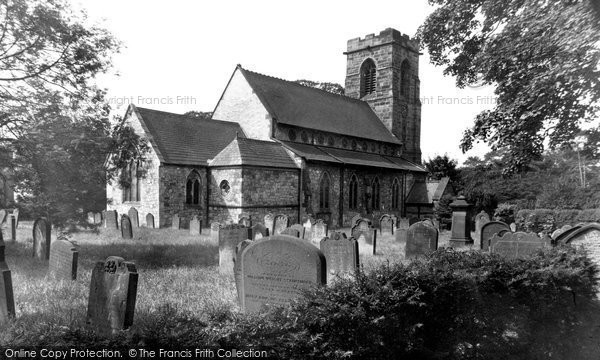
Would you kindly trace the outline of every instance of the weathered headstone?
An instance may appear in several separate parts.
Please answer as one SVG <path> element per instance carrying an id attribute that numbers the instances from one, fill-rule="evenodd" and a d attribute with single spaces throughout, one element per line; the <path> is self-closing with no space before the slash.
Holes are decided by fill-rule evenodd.
<path id="1" fill-rule="evenodd" d="M 274 218 L 273 232 L 273 236 L 279 234 L 285 229 L 289 227 L 289 220 L 288 216 L 282 214 L 278 215 Z"/>
<path id="2" fill-rule="evenodd" d="M 320 246 L 320 242 L 323 238 L 327 237 L 328 229 L 328 225 L 322 220 L 320 219 L 316 221 L 312 227 L 311 232 L 311 243 L 312 243 L 316 246 Z"/>
<path id="3" fill-rule="evenodd" d="M 291 236 L 299 238 L 300 236 L 300 232 L 299 234 L 298 230 L 290 228 L 285 228 L 287 229 L 283 229 L 279 234 L 280 235 L 284 235 Z"/>
<path id="4" fill-rule="evenodd" d="M 289 227 L 291 229 L 297 230 L 299 235 L 298 237 L 302 239 L 305 239 L 305 229 L 303 225 L 297 224 L 295 224 Z"/>
<path id="5" fill-rule="evenodd" d="M 410 222 L 408 218 L 400 218 L 399 220 L 398 227 L 396 228 L 401 229 L 408 230 L 408 229 L 410 226 Z"/>
<path id="6" fill-rule="evenodd" d="M 92 272 L 89 297 L 88 299 L 87 322 L 90 325 L 97 331 L 103 334 L 115 333 L 121 330 L 129 328 L 133 324 L 133 320 L 137 293 L 138 275 L 135 265 L 131 262 L 127 262 L 122 258 L 114 256 L 110 256 L 104 261 L 97 262 Z"/>
<path id="7" fill-rule="evenodd" d="M 235 250 L 237 245 L 244 240 L 248 239 L 251 235 L 251 229 L 241 225 L 231 224 L 232 225 L 227 225 L 221 228 L 219 232 L 219 271 L 222 273 L 233 273 L 234 268 Z"/>
<path id="8" fill-rule="evenodd" d="M 175 214 L 172 218 L 172 227 L 170 228 L 178 230 L 181 228 L 181 223 L 180 218 L 178 214 Z"/>
<path id="9" fill-rule="evenodd" d="M 362 217 L 359 213 L 351 218 L 350 227 L 354 227 L 358 222 L 358 221 L 362 220 Z"/>
<path id="10" fill-rule="evenodd" d="M 51 247 L 49 263 L 49 271 L 56 279 L 63 280 L 76 280 L 77 276 L 78 254 L 78 249 L 77 245 L 67 240 L 60 239 L 54 242 Z"/>
<path id="11" fill-rule="evenodd" d="M 371 226 L 371 222 L 366 219 L 361 219 L 351 230 L 351 236 L 358 241 L 363 239 L 367 245 L 371 245 L 373 249 L 372 253 L 375 255 L 376 254 L 377 234 L 377 230 Z"/>
<path id="12" fill-rule="evenodd" d="M 246 227 L 252 227 L 252 223 L 251 216 L 245 213 L 243 213 L 239 215 L 238 222 L 239 225 L 242 225 Z"/>
<path id="13" fill-rule="evenodd" d="M 273 214 L 269 213 L 264 216 L 264 224 L 267 228 L 269 230 L 269 234 L 273 235 L 274 225 L 274 218 Z"/>
<path id="14" fill-rule="evenodd" d="M 381 215 L 380 222 L 381 236 L 390 236 L 394 234 L 394 225 L 393 220 L 390 215 Z"/>
<path id="15" fill-rule="evenodd" d="M 537 234 L 533 233 L 516 232 L 514 233 L 507 231 L 502 234 L 496 233 L 491 237 L 489 251 L 492 253 L 496 253 L 511 259 L 522 258 L 535 254 L 541 249 L 549 245 L 544 238 L 540 238 Z"/>
<path id="16" fill-rule="evenodd" d="M 234 277 L 236 286 L 238 303 L 242 307 L 242 300 L 241 296 L 242 292 L 242 284 L 241 280 L 242 276 L 241 267 L 241 255 L 243 251 L 246 247 L 252 243 L 252 240 L 244 240 L 236 246 L 236 252 L 234 260 Z"/>
<path id="17" fill-rule="evenodd" d="M 498 221 L 490 221 L 482 226 L 481 230 L 480 239 L 480 249 L 483 251 L 488 251 L 489 247 L 489 241 L 495 233 L 500 233 L 510 231 L 510 227 L 506 223 Z"/>
<path id="18" fill-rule="evenodd" d="M 105 227 L 111 229 L 118 229 L 118 222 L 117 215 L 118 215 L 116 210 L 108 210 L 110 211 L 106 211 L 105 223 Z"/>
<path id="19" fill-rule="evenodd" d="M 97 212 L 95 213 L 94 214 L 94 224 L 98 225 L 102 224 L 102 214 L 98 212 Z"/>
<path id="20" fill-rule="evenodd" d="M 263 305 L 284 305 L 301 295 L 304 291 L 314 286 L 324 285 L 326 281 L 326 271 L 325 258 L 321 251 L 307 242 L 296 240 L 286 236 L 275 236 L 255 241 L 244 249 L 241 256 L 242 278 L 242 307 L 246 313 L 258 312 Z"/>
<path id="21" fill-rule="evenodd" d="M 51 241 L 51 224 L 44 218 L 39 218 L 35 220 L 33 227 L 33 257 L 42 260 L 49 260 Z"/>
<path id="22" fill-rule="evenodd" d="M 133 229 L 131 223 L 131 219 L 126 215 L 121 215 L 121 237 L 124 239 L 133 239 Z"/>
<path id="23" fill-rule="evenodd" d="M 254 240 L 266 237 L 270 236 L 269 235 L 269 230 L 263 224 L 259 223 L 256 224 L 251 227 L 252 235 L 252 239 Z"/>
<path id="24" fill-rule="evenodd" d="M 483 210 L 475 216 L 475 237 L 476 239 L 480 239 L 481 233 L 481 228 L 487 223 L 491 221 L 489 215 Z"/>
<path id="25" fill-rule="evenodd" d="M 155 228 L 155 222 L 154 215 L 150 213 L 149 212 L 146 216 L 146 227 L 151 228 Z"/>
<path id="26" fill-rule="evenodd" d="M 407 231 L 405 251 L 405 259 L 410 259 L 425 255 L 436 250 L 438 246 L 438 238 L 439 234 L 438 230 L 433 227 L 422 222 L 411 225 Z"/>
<path id="27" fill-rule="evenodd" d="M 218 242 L 219 240 L 219 233 L 221 228 L 221 224 L 218 222 L 212 222 L 210 225 L 210 231 L 211 239 Z"/>
<path id="28" fill-rule="evenodd" d="M 565 225 L 560 228 L 555 230 L 551 235 L 551 236 L 553 239 L 557 239 L 560 235 L 571 229 L 573 227 L 570 225 Z"/>
<path id="29" fill-rule="evenodd" d="M 11 274 L 5 259 L 5 244 L 3 240 L 1 230 L 0 233 L 0 274 L 1 272 L 0 281 L 0 323 L 6 323 L 11 318 L 15 316 L 15 311 L 13 290 Z"/>
<path id="30" fill-rule="evenodd" d="M 327 284 L 332 284 L 337 278 L 344 278 L 355 273 L 359 266 L 359 243 L 353 238 L 348 239 L 344 236 L 338 236 L 336 239 L 324 238 L 320 241 L 320 249 L 323 253 L 326 259 L 327 277 Z"/>
<path id="31" fill-rule="evenodd" d="M 130 219 L 132 227 L 134 227 L 136 228 L 140 226 L 139 223 L 139 217 L 137 209 L 135 207 L 131 207 L 128 211 L 128 215 Z"/>
<path id="32" fill-rule="evenodd" d="M 517 231 L 517 227 L 516 223 L 511 223 L 509 226 L 511 232 L 515 232 Z"/>
<path id="33" fill-rule="evenodd" d="M 202 232 L 202 228 L 201 223 L 197 216 L 194 216 L 191 221 L 190 219 L 189 231 L 190 235 L 200 235 Z"/>
<path id="34" fill-rule="evenodd" d="M 11 240 L 9 241 L 14 242 L 16 242 L 17 238 L 17 234 L 16 230 L 17 226 L 16 218 L 12 215 L 8 215 L 8 225 L 10 229 Z"/>

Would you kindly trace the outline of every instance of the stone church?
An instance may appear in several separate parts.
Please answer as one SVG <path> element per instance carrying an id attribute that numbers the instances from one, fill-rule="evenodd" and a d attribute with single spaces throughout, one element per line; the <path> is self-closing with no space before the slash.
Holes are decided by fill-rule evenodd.
<path id="1" fill-rule="evenodd" d="M 420 135 L 421 127 L 421 111 L 418 70 L 419 51 L 417 43 L 396 30 L 389 28 L 377 34 L 348 40 L 345 96 L 339 95 L 248 70 L 238 64 L 230 78 L 210 120 L 194 118 L 130 105 L 123 119 L 152 144 L 147 162 L 130 165 L 131 186 L 122 190 L 114 183 L 107 186 L 108 209 L 126 213 L 132 206 L 138 210 L 141 219 L 150 212 L 161 227 L 170 226 L 173 214 L 189 221 L 195 214 L 205 225 L 213 221 L 236 222 L 242 212 L 261 222 L 267 213 L 288 215 L 292 224 L 310 216 L 323 219 L 333 227 L 349 226 L 352 217 L 358 214 L 376 219 L 385 213 L 404 217 L 414 215 L 419 204 L 405 202 L 409 194 L 427 192 L 426 172 L 421 165 Z"/>

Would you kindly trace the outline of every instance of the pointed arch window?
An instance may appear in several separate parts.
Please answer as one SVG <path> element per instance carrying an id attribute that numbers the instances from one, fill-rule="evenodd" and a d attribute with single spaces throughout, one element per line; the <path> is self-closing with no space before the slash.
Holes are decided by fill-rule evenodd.
<path id="1" fill-rule="evenodd" d="M 394 178 L 392 186 L 392 201 L 391 208 L 395 210 L 398 210 L 400 206 L 399 207 L 400 201 L 400 186 L 399 182 L 397 178 Z"/>
<path id="2" fill-rule="evenodd" d="M 358 180 L 356 176 L 357 175 L 352 175 L 349 185 L 349 209 L 357 209 L 358 207 Z"/>
<path id="3" fill-rule="evenodd" d="M 369 59 L 365 60 L 361 66 L 360 74 L 361 82 L 360 93 L 360 97 L 364 97 L 364 96 L 375 92 L 376 84 L 376 68 L 375 64 L 373 60 L 369 58 Z"/>
<path id="4" fill-rule="evenodd" d="M 371 187 L 372 193 L 371 202 L 371 206 L 373 210 L 377 210 L 380 209 L 380 185 L 378 177 L 375 177 L 372 183 Z"/>
<path id="5" fill-rule="evenodd" d="M 319 208 L 323 210 L 329 209 L 330 205 L 330 180 L 329 175 L 326 171 L 322 176 L 320 183 L 319 200 Z"/>
<path id="6" fill-rule="evenodd" d="M 193 205 L 200 205 L 200 190 L 201 186 L 200 177 L 197 172 L 193 171 L 188 175 L 186 183 L 186 204 Z"/>
<path id="7" fill-rule="evenodd" d="M 410 84 L 410 66 L 407 60 L 404 60 L 401 65 L 400 72 L 400 94 L 403 96 L 408 96 L 409 92 Z"/>
<path id="8" fill-rule="evenodd" d="M 127 173 L 128 185 L 122 188 L 122 202 L 134 202 L 141 201 L 141 183 L 139 173 L 139 166 L 138 162 L 132 162 L 123 170 Z"/>

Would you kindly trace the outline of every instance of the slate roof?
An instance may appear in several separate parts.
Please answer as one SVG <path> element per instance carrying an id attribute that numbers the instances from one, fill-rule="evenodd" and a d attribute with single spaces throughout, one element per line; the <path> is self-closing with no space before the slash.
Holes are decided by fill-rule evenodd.
<path id="1" fill-rule="evenodd" d="M 323 131 L 353 136 L 390 143 L 399 144 L 400 142 L 384 125 L 366 102 L 345 96 L 333 94 L 323 90 L 305 86 L 292 82 L 250 71 L 237 66 L 272 117 L 279 123 Z"/>
<path id="2" fill-rule="evenodd" d="M 427 184 L 423 181 L 418 181 L 413 184 L 407 197 L 406 204 L 415 204 L 426 205 L 433 204 L 429 200 L 427 188 Z"/>
<path id="3" fill-rule="evenodd" d="M 140 119 L 142 125 L 161 162 L 171 164 L 208 166 L 207 161 L 213 158 L 237 136 L 244 137 L 244 133 L 238 123 L 215 120 L 205 120 L 178 114 L 138 107 L 131 105 L 129 111 L 135 111 Z"/>
<path id="4" fill-rule="evenodd" d="M 288 154 L 282 145 L 276 142 L 266 141 L 236 137 L 233 141 L 223 149 L 220 153 L 215 156 L 214 160 L 210 162 L 211 167 L 224 166 L 238 166 L 242 165 L 251 166 L 259 166 L 283 168 L 297 168 L 296 164 Z"/>

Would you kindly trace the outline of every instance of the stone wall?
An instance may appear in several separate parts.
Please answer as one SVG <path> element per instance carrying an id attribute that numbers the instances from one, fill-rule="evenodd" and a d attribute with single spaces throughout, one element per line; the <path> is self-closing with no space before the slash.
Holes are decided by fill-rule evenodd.
<path id="1" fill-rule="evenodd" d="M 203 225 L 206 226 L 206 182 L 207 171 L 205 167 L 191 166 L 164 165 L 160 167 L 160 180 L 161 184 L 160 191 L 160 220 L 155 219 L 155 223 L 163 227 L 170 227 L 172 222 L 172 217 L 177 213 L 181 220 L 182 227 L 185 228 L 189 226 L 189 222 L 194 215 L 199 216 L 203 221 Z M 200 176 L 200 200 L 198 205 L 186 204 L 186 185 L 188 177 L 195 170 Z"/>

